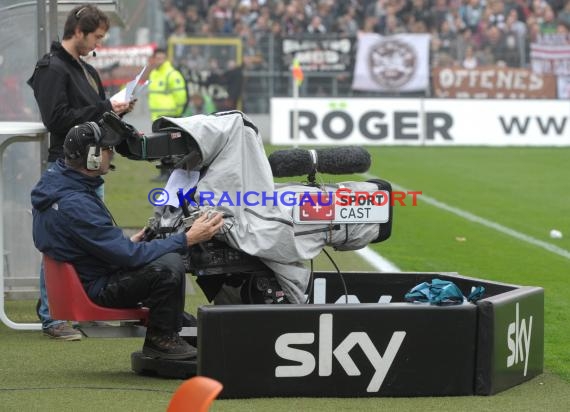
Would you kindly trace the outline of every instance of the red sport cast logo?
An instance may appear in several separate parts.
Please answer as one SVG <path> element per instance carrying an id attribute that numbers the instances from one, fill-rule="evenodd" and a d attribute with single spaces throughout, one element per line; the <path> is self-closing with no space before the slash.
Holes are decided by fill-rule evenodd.
<path id="1" fill-rule="evenodd" d="M 299 215 L 300 221 L 331 221 L 335 219 L 335 204 L 333 195 L 325 192 L 319 192 L 317 193 L 304 193 L 300 196 L 299 207 Z"/>

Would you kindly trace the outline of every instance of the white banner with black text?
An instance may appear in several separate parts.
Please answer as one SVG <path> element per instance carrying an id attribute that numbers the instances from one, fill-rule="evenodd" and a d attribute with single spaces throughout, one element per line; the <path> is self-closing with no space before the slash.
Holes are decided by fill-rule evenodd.
<path id="1" fill-rule="evenodd" d="M 271 98 L 271 143 L 279 145 L 360 145 L 497 146 L 570 146 L 570 101 L 540 99 L 536 100 L 414 99 L 350 98 L 343 99 L 321 98 Z M 298 137 L 294 133 L 295 111 L 298 113 Z"/>

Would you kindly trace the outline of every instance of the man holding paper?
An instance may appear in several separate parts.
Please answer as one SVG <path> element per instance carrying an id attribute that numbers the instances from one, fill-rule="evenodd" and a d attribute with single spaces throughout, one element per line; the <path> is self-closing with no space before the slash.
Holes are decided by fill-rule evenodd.
<path id="1" fill-rule="evenodd" d="M 74 126 L 89 121 L 98 121 L 106 111 L 112 111 L 120 115 L 132 110 L 134 103 L 107 99 L 99 75 L 94 67 L 85 62 L 80 58 L 94 51 L 100 45 L 110 26 L 109 17 L 95 6 L 87 5 L 74 8 L 69 14 L 65 23 L 62 43 L 53 42 L 49 53 L 43 56 L 37 63 L 33 74 L 27 82 L 33 89 L 43 122 L 50 133 L 50 142 L 48 163 L 63 157 L 63 142 L 68 131 Z"/>
<path id="2" fill-rule="evenodd" d="M 43 56 L 37 63 L 33 74 L 27 83 L 33 88 L 43 123 L 50 132 L 50 142 L 47 168 L 50 168 L 57 159 L 63 159 L 64 155 L 63 144 L 68 131 L 76 125 L 91 121 L 97 122 L 105 112 L 112 111 L 121 115 L 133 110 L 134 102 L 123 102 L 107 99 L 99 76 L 94 67 L 83 61 L 81 57 L 93 52 L 100 45 L 110 26 L 109 18 L 94 5 L 76 6 L 68 15 L 65 22 L 62 42 L 53 42 L 49 53 Z M 81 334 L 72 328 L 63 320 L 55 320 L 50 318 L 43 268 L 43 264 L 40 270 L 40 299 L 37 310 L 42 324 L 44 334 L 57 340 L 81 340 Z M 103 198 L 103 184 L 97 188 L 97 194 Z"/>

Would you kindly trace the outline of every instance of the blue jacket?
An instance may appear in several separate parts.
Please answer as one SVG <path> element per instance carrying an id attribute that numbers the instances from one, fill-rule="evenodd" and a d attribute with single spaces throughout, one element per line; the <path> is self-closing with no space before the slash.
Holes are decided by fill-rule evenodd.
<path id="1" fill-rule="evenodd" d="M 102 177 L 90 177 L 66 166 L 63 160 L 59 159 L 52 167 L 45 171 L 40 180 L 31 192 L 33 211 L 33 240 L 37 249 L 57 260 L 71 262 L 75 267 L 90 297 L 94 298 L 106 283 L 107 276 L 116 272 L 120 269 L 132 269 L 145 265 L 167 253 L 186 251 L 186 239 L 183 233 L 177 234 L 165 239 L 156 239 L 149 242 L 132 242 L 129 238 L 124 236 L 122 229 L 113 225 L 112 218 L 101 200 L 95 193 L 95 189 L 103 183 Z"/>

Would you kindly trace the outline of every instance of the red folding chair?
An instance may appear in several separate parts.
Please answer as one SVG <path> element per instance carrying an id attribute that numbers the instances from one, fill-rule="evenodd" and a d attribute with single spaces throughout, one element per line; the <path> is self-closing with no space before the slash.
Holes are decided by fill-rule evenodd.
<path id="1" fill-rule="evenodd" d="M 147 308 L 127 308 L 123 309 L 103 307 L 92 302 L 85 291 L 78 275 L 73 265 L 67 262 L 57 261 L 44 254 L 43 256 L 45 280 L 47 292 L 50 315 L 53 319 L 74 321 L 79 322 L 79 328 L 86 336 L 99 337 L 144 336 L 145 329 L 139 326 L 146 325 L 149 312 Z M 110 321 L 120 321 L 121 330 L 116 326 L 105 325 L 101 326 L 86 325 L 81 322 L 107 322 Z"/>

